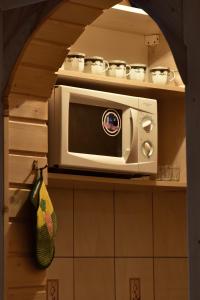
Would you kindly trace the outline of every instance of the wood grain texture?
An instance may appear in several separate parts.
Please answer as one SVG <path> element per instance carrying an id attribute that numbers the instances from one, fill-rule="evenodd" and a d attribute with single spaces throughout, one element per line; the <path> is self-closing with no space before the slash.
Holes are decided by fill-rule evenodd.
<path id="1" fill-rule="evenodd" d="M 154 265 L 155 275 L 155 299 L 169 300 L 188 300 L 188 259 L 178 258 L 170 259 L 155 259 Z"/>
<path id="2" fill-rule="evenodd" d="M 113 199 L 113 194 L 110 192 L 104 192 L 99 190 L 93 191 L 82 191 L 76 190 L 74 197 L 74 246 L 75 256 L 84 256 L 95 257 L 110 256 L 114 255 L 114 222 Z"/>
<path id="3" fill-rule="evenodd" d="M 22 95 L 18 94 L 12 94 L 12 92 L 9 96 L 8 100 L 9 110 L 9 116 L 12 117 L 28 118 L 38 120 L 45 120 L 45 122 L 48 118 L 48 103 L 47 99 L 31 96 Z"/>
<path id="4" fill-rule="evenodd" d="M 116 271 L 116 300 L 126 300 L 133 299 L 130 294 L 129 284 L 131 278 L 138 278 L 141 284 L 140 289 L 141 295 L 141 299 L 146 300 L 154 300 L 154 289 L 153 284 L 154 286 L 153 277 L 153 258 L 127 258 L 121 259 L 115 259 Z"/>
<path id="5" fill-rule="evenodd" d="M 73 191 L 71 190 L 56 189 L 48 188 L 48 190 L 51 200 L 53 204 L 56 215 L 58 220 L 58 224 L 59 224 L 56 236 L 55 248 L 56 248 L 55 256 L 58 257 L 72 257 L 73 255 L 73 246 L 74 248 L 73 241 Z"/>
<path id="6" fill-rule="evenodd" d="M 47 159 L 46 157 L 28 156 L 14 155 L 10 154 L 9 157 L 9 182 L 12 183 L 29 184 L 33 184 L 33 183 L 35 176 L 35 170 L 33 173 L 32 169 L 32 165 L 34 160 L 38 160 L 38 167 L 42 167 L 46 165 L 47 163 Z M 47 170 L 45 169 L 43 173 L 44 179 L 47 184 Z"/>
<path id="7" fill-rule="evenodd" d="M 88 25 L 93 22 L 96 18 L 102 14 L 102 10 L 100 9 L 78 4 L 79 3 L 73 3 L 69 1 L 63 3 L 59 6 L 57 7 L 56 11 L 51 14 L 49 18 L 56 20 L 66 22 L 83 25 Z"/>
<path id="8" fill-rule="evenodd" d="M 55 258 L 53 262 L 49 268 L 47 270 L 47 280 L 52 280 L 50 279 L 58 280 L 59 290 L 59 299 L 57 300 L 64 300 L 68 299 L 69 300 L 73 300 L 74 298 L 73 283 L 73 261 L 72 259 L 60 258 Z"/>
<path id="9" fill-rule="evenodd" d="M 67 47 L 66 48 L 75 42 L 76 40 L 84 30 L 84 26 L 80 25 L 72 24 L 54 20 L 48 19 L 47 18 L 46 22 L 42 23 L 40 27 L 38 29 L 33 35 L 34 38 L 53 43 Z"/>
<path id="10" fill-rule="evenodd" d="M 8 279 L 8 286 L 9 288 L 18 287 L 31 287 L 35 286 L 39 287 L 43 286 L 44 287 L 46 283 L 46 270 L 43 270 L 39 269 L 35 266 L 33 258 L 23 257 L 19 257 L 15 256 L 17 257 L 9 257 L 8 262 L 8 270 L 9 274 Z"/>
<path id="11" fill-rule="evenodd" d="M 23 300 L 21 299 L 28 300 L 46 300 L 46 290 L 43 288 L 10 288 L 8 291 L 8 299 L 11 300 Z"/>
<path id="12" fill-rule="evenodd" d="M 98 300 L 103 299 L 114 300 L 114 263 L 113 259 L 108 258 L 88 259 L 86 258 L 80 259 L 76 258 L 75 261 L 75 294 L 77 300 L 93 300 L 94 298 Z"/>
<path id="13" fill-rule="evenodd" d="M 115 195 L 115 255 L 120 256 L 127 257 L 125 256 L 134 257 L 153 257 L 152 230 L 152 196 L 151 192 L 116 192 Z"/>
<path id="14" fill-rule="evenodd" d="M 76 3 L 82 4 L 91 7 L 89 6 L 103 9 L 111 8 L 110 7 L 118 3 L 120 1 L 114 0 L 94 0 L 96 1 L 90 0 L 71 0 L 71 2 Z"/>
<path id="15" fill-rule="evenodd" d="M 29 202 L 29 197 L 31 190 L 27 189 L 23 189 L 19 187 L 20 188 L 9 188 L 8 194 L 9 202 L 9 206 L 8 204 L 9 210 L 9 217 L 12 218 L 18 218 L 29 219 L 30 213 L 31 205 Z"/>
<path id="16" fill-rule="evenodd" d="M 33 222 L 30 222 L 30 219 L 29 222 L 13 222 L 15 223 L 10 222 L 9 225 L 8 233 L 7 237 L 8 241 L 8 254 L 11 255 L 23 255 L 27 254 L 32 255 L 34 251 L 34 230 L 35 230 Z M 33 218 L 29 214 L 29 219 Z"/>
<path id="17" fill-rule="evenodd" d="M 32 39 L 24 51 L 23 55 L 22 53 L 21 63 L 32 64 L 40 67 L 46 69 L 53 70 L 53 71 L 59 68 L 62 64 L 67 53 L 66 47 L 62 46 L 56 45 L 53 43 L 43 41 L 35 39 Z"/>
<path id="18" fill-rule="evenodd" d="M 187 250 L 187 231 L 186 222 L 187 218 L 186 207 L 186 194 L 183 192 L 160 192 L 154 193 L 154 213 L 153 211 L 154 217 L 154 255 L 157 257 L 185 257 L 188 255 Z"/>
<path id="19" fill-rule="evenodd" d="M 179 95 L 174 96 L 174 98 L 170 97 L 166 94 L 161 95 L 157 94 L 158 106 L 158 161 L 158 165 L 169 165 L 180 168 L 180 182 L 187 182 L 186 159 L 186 153 L 185 120 L 185 105 L 183 97 Z M 170 123 L 169 120 L 173 120 Z"/>
<path id="20" fill-rule="evenodd" d="M 16 71 L 15 76 L 10 87 L 10 92 L 22 93 L 23 94 L 31 95 L 48 98 L 50 96 L 51 92 L 51 91 L 56 80 L 56 75 L 51 71 L 45 70 L 24 65 L 19 65 Z"/>
<path id="21" fill-rule="evenodd" d="M 48 151 L 48 129 L 46 124 L 38 124 L 21 122 L 13 121 L 9 121 L 9 149 L 11 150 L 24 151 L 36 152 L 47 153 Z"/>

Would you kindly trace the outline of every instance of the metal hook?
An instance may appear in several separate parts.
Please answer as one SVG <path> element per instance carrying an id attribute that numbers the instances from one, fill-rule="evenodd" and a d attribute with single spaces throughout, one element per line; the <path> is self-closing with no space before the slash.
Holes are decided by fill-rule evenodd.
<path id="1" fill-rule="evenodd" d="M 48 167 L 47 163 L 44 167 L 40 167 L 39 169 L 38 164 L 38 160 L 34 160 L 32 165 L 32 169 L 33 171 L 37 171 L 40 170 L 40 174 L 42 174 L 42 171 L 47 168 L 48 168 Z"/>

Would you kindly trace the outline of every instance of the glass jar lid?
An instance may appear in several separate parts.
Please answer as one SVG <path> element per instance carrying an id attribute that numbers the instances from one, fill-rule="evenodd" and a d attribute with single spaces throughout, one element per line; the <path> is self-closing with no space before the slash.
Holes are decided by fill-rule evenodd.
<path id="1" fill-rule="evenodd" d="M 72 52 L 68 54 L 67 57 L 71 57 L 84 58 L 85 56 L 85 54 L 80 52 Z"/>
<path id="2" fill-rule="evenodd" d="M 121 60 L 110 60 L 109 63 L 109 65 L 122 65 L 126 66 L 127 64 L 125 61 Z"/>

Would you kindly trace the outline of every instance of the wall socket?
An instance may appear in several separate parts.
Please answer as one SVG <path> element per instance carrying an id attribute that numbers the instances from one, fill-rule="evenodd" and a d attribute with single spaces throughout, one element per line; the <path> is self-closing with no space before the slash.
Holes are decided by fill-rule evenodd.
<path id="1" fill-rule="evenodd" d="M 130 295 L 130 300 L 141 300 L 141 286 L 140 279 L 138 278 L 131 278 L 129 279 Z"/>
<path id="2" fill-rule="evenodd" d="M 47 280 L 47 300 L 59 300 L 59 281 L 56 279 L 50 279 L 52 280 Z"/>

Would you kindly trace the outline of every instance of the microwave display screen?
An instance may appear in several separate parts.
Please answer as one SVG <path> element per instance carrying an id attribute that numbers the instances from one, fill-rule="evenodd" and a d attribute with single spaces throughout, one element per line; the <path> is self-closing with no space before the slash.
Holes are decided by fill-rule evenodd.
<path id="1" fill-rule="evenodd" d="M 71 152 L 89 154 L 109 156 L 116 157 L 122 157 L 122 110 L 116 109 L 108 109 L 104 107 L 94 106 L 75 103 L 70 103 L 69 108 L 69 123 L 68 134 L 69 132 L 68 141 L 68 150 Z"/>

